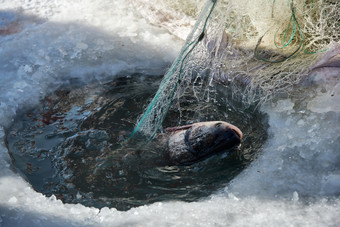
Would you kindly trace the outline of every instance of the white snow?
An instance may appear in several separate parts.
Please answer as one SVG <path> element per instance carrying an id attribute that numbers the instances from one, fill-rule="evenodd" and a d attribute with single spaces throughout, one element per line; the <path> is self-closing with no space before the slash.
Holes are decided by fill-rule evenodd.
<path id="1" fill-rule="evenodd" d="M 94 79 L 104 81 L 122 72 L 143 72 L 151 74 L 160 74 L 170 65 L 183 43 L 163 29 L 149 25 L 145 20 L 136 15 L 128 0 L 69 1 L 63 0 L 40 1 L 36 0 L 2 0 L 0 6 L 0 29 L 8 31 L 8 35 L 0 36 L 0 214 L 0 226 L 227 226 L 337 226 L 340 222 L 340 152 L 340 108 L 339 75 L 332 76 L 334 80 L 323 80 L 324 76 L 316 72 L 313 79 L 319 85 L 315 88 L 307 88 L 299 96 L 286 98 L 267 105 L 263 109 L 269 116 L 269 138 L 262 152 L 256 160 L 224 189 L 198 202 L 191 203 L 172 201 L 134 208 L 125 212 L 107 208 L 99 209 L 80 205 L 64 204 L 53 196 L 49 198 L 37 192 L 21 177 L 12 169 L 9 155 L 4 142 L 5 130 L 13 121 L 17 113 L 38 103 L 40 98 L 64 83 L 69 83 L 71 79 L 77 79 L 85 83 Z M 16 29 L 8 29 L 12 25 Z"/>

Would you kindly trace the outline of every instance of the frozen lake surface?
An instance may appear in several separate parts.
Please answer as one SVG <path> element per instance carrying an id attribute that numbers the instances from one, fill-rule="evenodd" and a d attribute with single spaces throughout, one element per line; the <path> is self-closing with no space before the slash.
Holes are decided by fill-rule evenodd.
<path id="1" fill-rule="evenodd" d="M 37 191 L 12 168 L 11 161 L 5 142 L 5 134 L 16 118 L 18 114 L 23 113 L 39 103 L 44 97 L 62 86 L 75 83 L 86 84 L 94 81 L 104 83 L 112 80 L 115 75 L 139 73 L 150 75 L 160 75 L 165 73 L 183 45 L 183 41 L 162 28 L 150 24 L 134 11 L 130 1 L 63 1 L 50 1 L 2 0 L 0 7 L 0 176 L 0 226 L 120 226 L 124 225 L 137 226 L 169 226 L 220 226 L 224 225 L 243 226 L 247 225 L 286 226 L 337 226 L 340 222 L 340 152 L 340 88 L 339 75 L 323 75 L 316 72 L 310 75 L 310 83 L 299 87 L 290 96 L 278 97 L 260 109 L 269 116 L 268 138 L 257 158 L 245 169 L 224 187 L 194 202 L 170 201 L 157 202 L 123 211 L 106 207 L 100 209 L 79 204 L 64 204 L 54 196 L 47 197 Z M 190 24 L 195 19 L 184 18 Z"/>

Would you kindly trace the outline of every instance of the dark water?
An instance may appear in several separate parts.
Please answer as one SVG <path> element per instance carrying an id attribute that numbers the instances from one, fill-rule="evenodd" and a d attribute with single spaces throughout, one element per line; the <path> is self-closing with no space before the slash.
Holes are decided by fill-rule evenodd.
<path id="1" fill-rule="evenodd" d="M 222 188 L 248 165 L 256 157 L 267 137 L 267 118 L 253 107 L 244 105 L 233 97 L 226 87 L 212 87 L 204 99 L 208 102 L 199 101 L 191 94 L 174 102 L 163 125 L 167 127 L 187 124 L 200 121 L 221 120 L 229 122 L 239 127 L 245 133 L 241 148 L 231 153 L 221 153 L 191 165 L 171 167 L 164 156 L 164 139 L 157 138 L 146 146 L 140 147 L 138 140 L 129 141 L 127 145 L 120 149 L 116 149 L 119 144 L 127 138 L 133 129 L 137 119 L 151 100 L 158 88 L 162 77 L 137 75 L 119 78 L 104 84 L 94 83 L 86 86 L 72 85 L 60 89 L 43 100 L 40 105 L 19 115 L 12 127 L 8 131 L 7 141 L 13 164 L 33 186 L 36 190 L 48 196 L 53 195 L 67 203 L 81 203 L 85 205 L 98 207 L 109 206 L 123 211 L 133 207 L 160 201 L 174 200 L 195 201 L 206 196 Z"/>

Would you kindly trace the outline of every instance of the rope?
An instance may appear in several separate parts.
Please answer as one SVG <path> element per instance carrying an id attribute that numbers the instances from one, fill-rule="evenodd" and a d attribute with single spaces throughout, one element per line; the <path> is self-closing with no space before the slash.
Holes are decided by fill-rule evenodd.
<path id="1" fill-rule="evenodd" d="M 307 51 L 307 50 L 303 48 L 304 44 L 303 32 L 302 31 L 297 21 L 295 13 L 296 9 L 293 5 L 293 0 L 289 0 L 291 5 L 291 9 L 292 11 L 291 16 L 289 20 L 287 28 L 285 30 L 282 42 L 282 46 L 280 45 L 276 42 L 276 38 L 278 31 L 278 29 L 274 34 L 274 44 L 278 49 L 282 49 L 285 48 L 291 44 L 294 39 L 296 35 L 296 31 L 298 30 L 300 35 L 300 43 L 297 49 L 291 54 L 284 58 L 280 60 L 273 60 L 267 59 L 263 57 L 259 54 L 258 48 L 263 38 L 268 31 L 261 37 L 259 39 L 254 51 L 254 57 L 259 60 L 270 63 L 280 63 L 287 60 L 292 57 L 299 53 L 302 49 L 305 54 L 316 54 L 324 52 L 328 50 L 327 48 L 325 49 L 320 50 L 316 51 Z M 272 7 L 272 19 L 274 16 L 274 8 L 275 0 L 273 0 Z M 314 7 L 314 0 L 311 0 L 311 4 L 310 8 L 313 9 Z M 289 33 L 290 33 L 290 37 L 289 37 L 288 41 L 286 41 Z M 335 25 L 340 26 L 340 24 L 334 22 Z M 307 0 L 305 4 L 309 4 Z"/>
<path id="2" fill-rule="evenodd" d="M 166 108 L 164 113 L 162 117 L 158 120 L 150 137 L 148 138 L 146 143 L 149 143 L 155 136 L 157 132 L 161 126 L 168 112 L 172 102 L 173 98 L 178 86 L 181 82 L 183 71 L 184 65 L 186 62 L 188 57 L 200 41 L 204 38 L 205 34 L 205 30 L 209 19 L 215 7 L 217 0 L 208 0 L 199 17 L 193 29 L 187 38 L 185 44 L 182 49 L 178 57 L 172 65 L 170 69 L 163 79 L 157 92 L 153 99 L 146 110 L 142 118 L 141 118 L 131 134 L 120 144 L 119 148 L 123 146 L 126 142 L 136 135 L 136 134 L 140 129 L 145 120 L 148 116 L 156 104 L 160 95 L 164 90 L 166 85 L 173 76 L 176 76 L 176 71 L 178 68 L 179 63 L 181 63 L 177 80 L 174 87 L 170 93 L 170 97 L 168 102 L 164 105 Z M 191 41 L 205 15 L 209 11 L 209 12 L 205 19 L 204 24 L 200 33 L 193 41 Z"/>
<path id="3" fill-rule="evenodd" d="M 254 57 L 259 60 L 270 63 L 280 63 L 285 61 L 294 56 L 298 53 L 303 49 L 304 42 L 304 38 L 303 33 L 300 27 L 296 18 L 295 13 L 296 8 L 293 5 L 293 0 L 291 3 L 291 11 L 292 11 L 290 20 L 288 24 L 288 26 L 285 32 L 283 40 L 283 46 L 281 47 L 278 46 L 275 40 L 275 36 L 276 32 L 274 35 L 274 44 L 279 48 L 284 48 L 288 46 L 293 40 L 295 36 L 296 30 L 296 28 L 299 32 L 300 36 L 300 41 L 299 45 L 296 50 L 286 57 L 285 57 L 280 60 L 270 60 L 263 57 L 259 54 L 258 48 L 262 40 L 266 33 L 261 37 L 259 39 L 254 51 Z M 286 36 L 288 32 L 290 25 L 293 20 L 293 26 L 291 36 L 287 42 L 286 44 L 285 42 Z"/>
<path id="4" fill-rule="evenodd" d="M 292 13 L 290 21 L 287 29 L 286 30 L 285 35 L 283 41 L 283 47 L 285 47 L 289 45 L 292 41 L 295 35 L 295 30 L 292 34 L 291 37 L 285 45 L 285 39 L 288 29 L 289 31 L 289 26 L 291 22 L 292 21 L 293 21 L 294 27 L 298 29 L 300 36 L 300 43 L 296 50 L 286 57 L 280 60 L 270 60 L 263 57 L 259 54 L 258 48 L 265 34 L 259 39 L 254 51 L 254 56 L 259 60 L 270 63 L 279 63 L 283 62 L 287 60 L 301 51 L 303 47 L 304 43 L 304 38 L 303 33 L 299 25 L 295 15 L 295 7 L 293 7 L 293 2 L 291 2 L 291 7 Z M 274 41 L 275 43 L 275 38 Z"/>

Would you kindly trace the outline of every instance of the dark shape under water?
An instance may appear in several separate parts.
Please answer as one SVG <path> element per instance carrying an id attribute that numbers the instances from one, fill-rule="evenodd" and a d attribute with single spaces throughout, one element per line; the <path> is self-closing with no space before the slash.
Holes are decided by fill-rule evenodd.
<path id="1" fill-rule="evenodd" d="M 116 149 L 120 143 L 126 139 L 132 130 L 137 118 L 152 98 L 158 87 L 161 77 L 133 75 L 129 77 L 119 78 L 104 85 L 95 83 L 81 87 L 72 86 L 64 88 L 45 98 L 40 106 L 20 115 L 8 132 L 7 139 L 14 166 L 23 174 L 36 190 L 48 196 L 54 194 L 65 203 L 81 203 L 88 206 L 102 207 L 107 206 L 122 210 L 126 210 L 132 207 L 160 201 L 172 200 L 195 201 L 223 187 L 250 163 L 255 158 L 266 138 L 266 118 L 260 112 L 233 99 L 225 88 L 215 91 L 215 101 L 198 105 L 190 95 L 181 104 L 181 109 L 174 105 L 163 124 L 164 127 L 190 124 L 194 122 L 226 119 L 241 128 L 243 132 L 242 146 L 233 153 L 221 152 L 202 161 L 187 165 L 170 165 L 164 154 L 164 143 L 160 143 L 157 139 L 145 146 L 139 146 L 144 140 L 132 140 L 120 149 Z M 197 151 L 196 147 L 191 141 L 190 146 Z"/>

